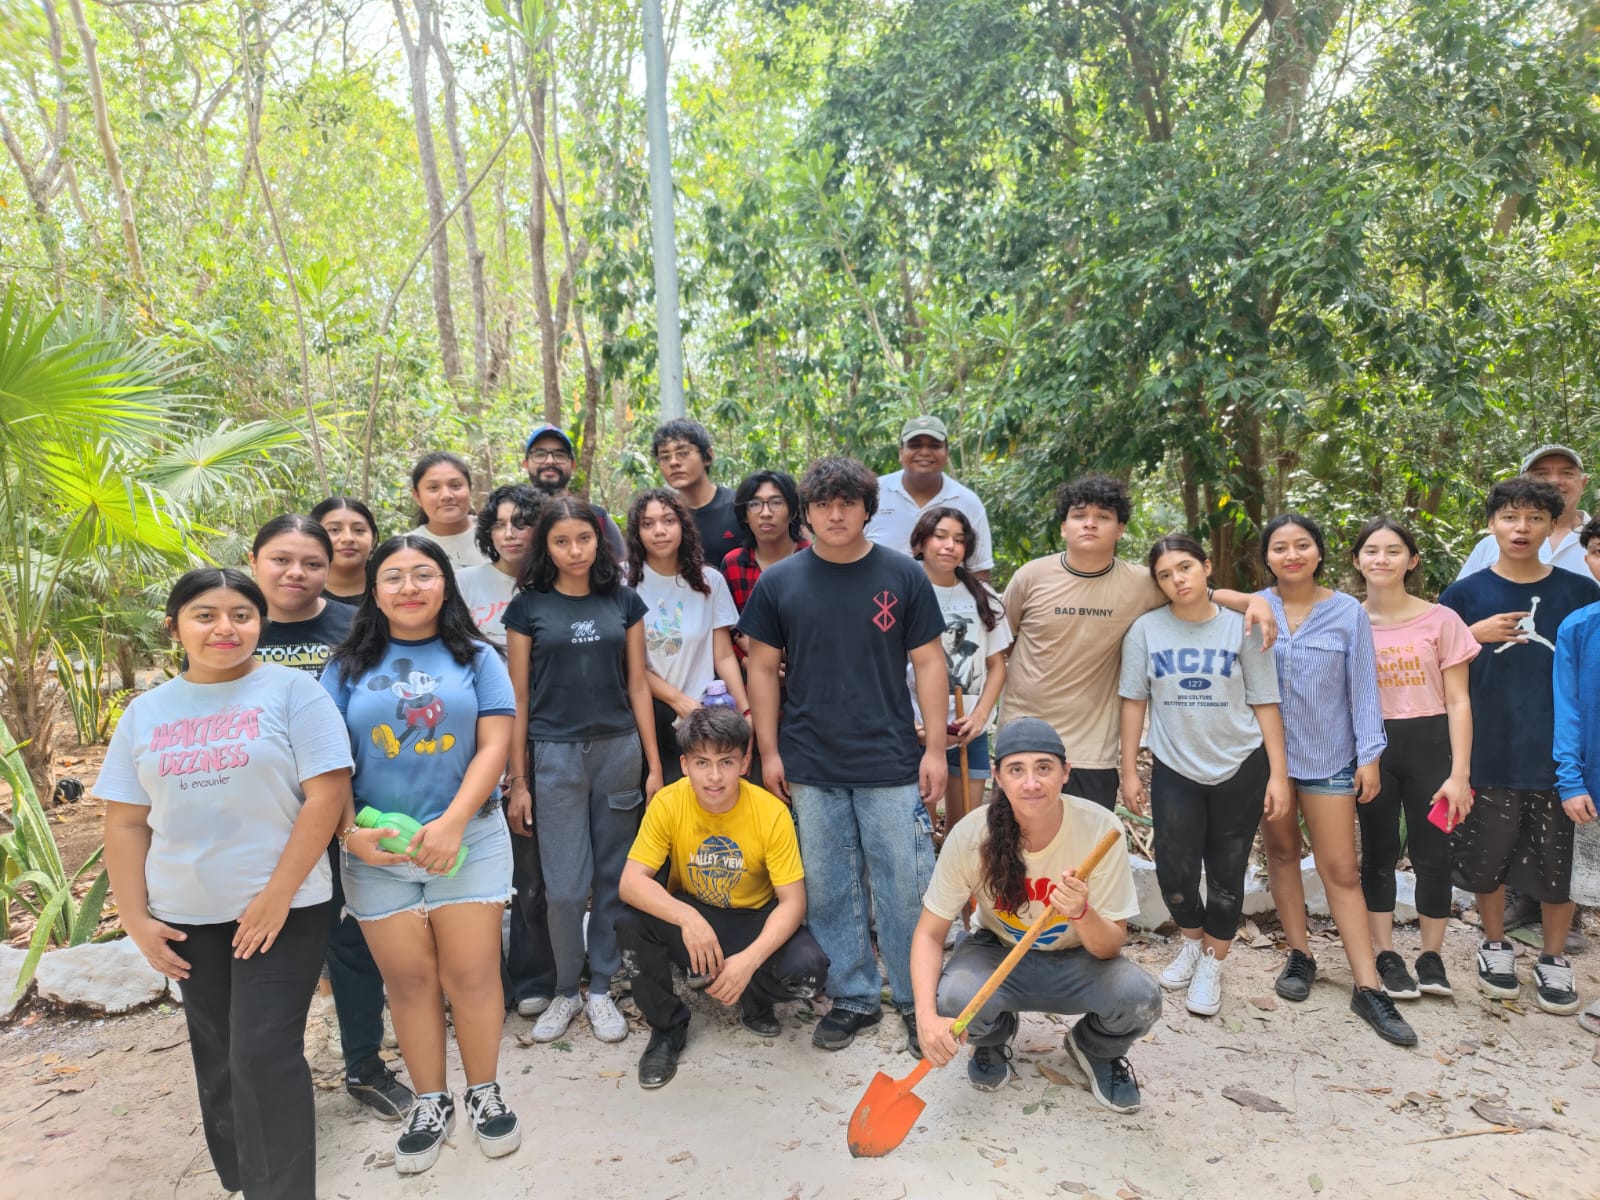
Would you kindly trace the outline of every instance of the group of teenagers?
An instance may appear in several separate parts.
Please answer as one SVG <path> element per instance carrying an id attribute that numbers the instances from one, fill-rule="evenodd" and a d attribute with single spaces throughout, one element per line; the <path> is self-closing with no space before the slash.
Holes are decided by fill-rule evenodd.
<path id="1" fill-rule="evenodd" d="M 1452 992 L 1440 952 L 1454 884 L 1477 894 L 1479 987 L 1495 997 L 1519 994 L 1504 889 L 1538 906 L 1545 945 L 1532 974 L 1539 1007 L 1573 1014 L 1581 1005 L 1565 946 L 1575 901 L 1600 903 L 1600 854 L 1585 848 L 1600 769 L 1600 521 L 1574 522 L 1586 480 L 1575 451 L 1544 445 L 1487 496 L 1488 536 L 1436 605 L 1406 590 L 1421 561 L 1414 535 L 1387 517 L 1364 525 L 1349 548 L 1366 600 L 1326 587 L 1330 548 L 1314 519 L 1290 512 L 1266 523 L 1259 546 L 1272 586 L 1253 594 L 1214 588 L 1205 548 L 1185 534 L 1159 538 L 1139 565 L 1116 556 L 1131 510 L 1123 483 L 1093 475 L 1062 486 L 1054 513 L 1064 550 L 1024 564 L 998 593 L 983 502 L 949 475 L 946 426 L 922 415 L 902 428 L 899 471 L 881 478 L 848 456 L 816 460 L 799 479 L 762 469 L 732 488 L 712 482 L 712 439 L 696 421 L 667 421 L 651 443 L 665 485 L 636 495 L 622 523 L 570 492 L 575 447 L 559 427 L 539 425 L 523 446 L 527 481 L 494 488 L 475 512 L 469 466 L 451 453 L 426 454 L 411 473 L 417 527 L 385 540 L 364 503 L 341 496 L 262 526 L 245 569 L 202 567 L 175 582 L 164 610 L 182 673 L 132 700 L 119 721 L 94 792 L 107 802 L 105 859 L 124 928 L 154 967 L 181 986 L 207 1144 L 222 1186 L 252 1199 L 314 1195 L 315 1124 L 303 1029 L 320 974 L 331 983 L 349 1094 L 400 1129 L 393 1162 L 406 1175 L 432 1168 L 458 1116 L 446 1069 L 447 1003 L 465 1077 L 461 1117 L 488 1157 L 514 1152 L 522 1130 L 497 1081 L 506 1009 L 533 1020 L 533 1042 L 562 1040 L 580 1014 L 602 1042 L 629 1036 L 613 993 L 626 987 L 651 1031 L 637 1066 L 643 1088 L 668 1084 L 688 1043 L 686 988 L 702 988 L 759 1038 L 780 1036 L 779 1003 L 828 997 L 812 1044 L 837 1051 L 884 1017 L 880 957 L 909 1051 L 943 1067 L 961 1052 L 951 1024 L 1038 917 L 1045 931 L 965 1030 L 969 1081 L 983 1091 L 1004 1086 L 1020 1012 L 1081 1015 L 1064 1039 L 1099 1104 L 1126 1114 L 1141 1102 L 1127 1050 L 1160 1016 L 1162 989 L 1182 990 L 1190 1012 L 1216 1014 L 1258 828 L 1288 952 L 1276 991 L 1304 1001 L 1314 982 L 1300 867 L 1302 817 L 1355 984 L 1350 1008 L 1390 1043 L 1418 1041 L 1394 1000 Z M 1152 816 L 1160 892 L 1182 936 L 1158 980 L 1120 953 L 1140 904 L 1123 842 L 1082 879 L 1077 866 L 1118 819 L 1116 803 Z M 1422 952 L 1410 966 L 1394 947 L 1395 867 L 1404 848 L 1415 870 Z M 387 1004 L 410 1086 L 379 1054 Z M 1144 746 L 1155 760 L 1147 789 L 1136 766 Z M 1579 1018 L 1600 1032 L 1600 1004 Z"/>

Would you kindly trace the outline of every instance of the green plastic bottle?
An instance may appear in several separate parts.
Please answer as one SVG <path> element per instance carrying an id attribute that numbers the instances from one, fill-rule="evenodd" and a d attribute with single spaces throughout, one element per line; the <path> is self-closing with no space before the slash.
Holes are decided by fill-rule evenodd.
<path id="1" fill-rule="evenodd" d="M 371 829 L 388 828 L 398 830 L 399 834 L 380 839 L 379 846 L 388 853 L 407 854 L 410 843 L 422 826 L 417 820 L 403 813 L 381 812 L 369 806 L 363 806 L 356 815 L 356 823 L 359 827 Z M 449 876 L 455 875 L 466 860 L 467 848 L 463 845 L 459 850 L 455 863 L 445 874 Z"/>

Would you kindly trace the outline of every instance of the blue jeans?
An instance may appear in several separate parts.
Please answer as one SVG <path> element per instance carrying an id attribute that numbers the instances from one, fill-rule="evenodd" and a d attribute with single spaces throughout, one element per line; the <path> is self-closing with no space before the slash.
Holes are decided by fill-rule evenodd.
<path id="1" fill-rule="evenodd" d="M 875 917 L 879 944 L 888 973 L 893 1001 L 898 1011 L 909 1014 L 914 1006 L 908 959 L 912 935 L 933 870 L 932 824 L 915 784 L 893 787 L 858 788 L 790 783 L 806 875 L 807 924 L 831 962 L 826 987 L 836 1009 L 865 1014 L 881 1010 L 881 989 L 869 927 L 869 916 Z M 862 884 L 863 866 L 870 871 L 872 906 L 870 915 Z"/>

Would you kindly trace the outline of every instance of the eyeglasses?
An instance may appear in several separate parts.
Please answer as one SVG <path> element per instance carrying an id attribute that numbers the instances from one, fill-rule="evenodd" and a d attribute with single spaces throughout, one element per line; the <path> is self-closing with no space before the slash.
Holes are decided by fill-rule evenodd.
<path id="1" fill-rule="evenodd" d="M 543 450 L 535 449 L 528 453 L 527 458 L 534 463 L 564 463 L 572 461 L 572 455 L 564 449 L 555 449 Z"/>
<path id="2" fill-rule="evenodd" d="M 442 573 L 433 568 L 420 568 L 408 573 L 396 571 L 384 573 L 377 578 L 377 586 L 386 593 L 400 592 L 408 581 L 419 590 L 431 589 L 439 584 L 443 577 Z"/>
<path id="3" fill-rule="evenodd" d="M 768 498 L 753 498 L 746 502 L 745 507 L 747 512 L 758 513 L 765 511 L 776 512 L 787 508 L 787 500 L 781 496 Z"/>
<path id="4" fill-rule="evenodd" d="M 656 456 L 656 462 L 663 464 L 669 464 L 689 461 L 692 456 L 698 456 L 700 452 L 696 449 L 679 449 L 668 451 L 661 451 Z"/>

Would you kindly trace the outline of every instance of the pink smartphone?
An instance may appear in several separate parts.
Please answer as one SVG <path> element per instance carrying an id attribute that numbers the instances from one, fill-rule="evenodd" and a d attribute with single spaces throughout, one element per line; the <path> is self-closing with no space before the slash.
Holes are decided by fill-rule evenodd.
<path id="1" fill-rule="evenodd" d="M 1451 820 L 1449 802 L 1445 797 L 1440 797 L 1433 805 L 1427 814 L 1427 819 L 1438 828 L 1447 834 L 1452 833 L 1456 824 Z"/>

